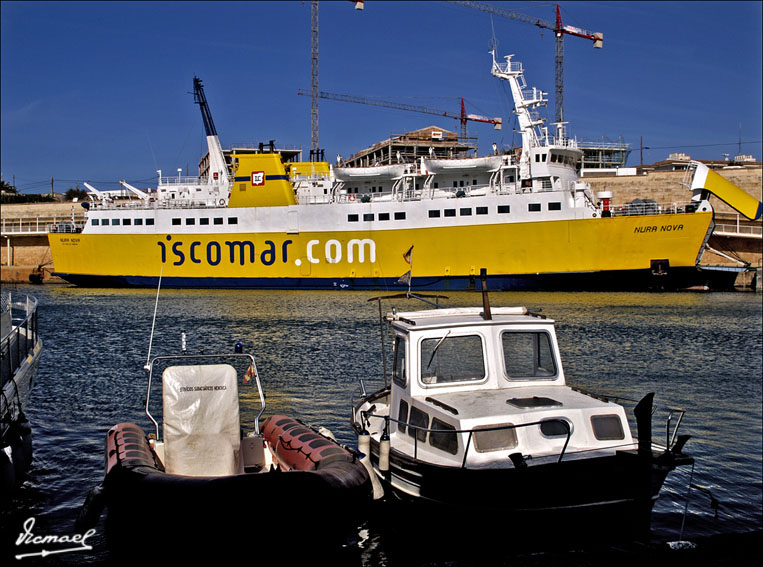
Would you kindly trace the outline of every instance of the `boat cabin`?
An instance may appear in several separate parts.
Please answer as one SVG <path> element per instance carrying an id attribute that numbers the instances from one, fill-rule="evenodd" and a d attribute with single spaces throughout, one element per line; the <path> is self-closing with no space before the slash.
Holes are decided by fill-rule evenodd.
<path id="1" fill-rule="evenodd" d="M 623 406 L 575 391 L 566 385 L 553 321 L 522 307 L 492 309 L 491 318 L 485 319 L 481 308 L 460 308 L 391 313 L 386 316 L 394 331 L 394 360 L 389 405 L 389 432 L 391 447 L 417 459 L 444 464 L 455 462 L 465 467 L 496 466 L 497 460 L 510 467 L 531 458 L 536 465 L 546 460 L 575 459 L 575 452 L 614 452 L 614 448 L 633 448 L 633 441 Z"/>

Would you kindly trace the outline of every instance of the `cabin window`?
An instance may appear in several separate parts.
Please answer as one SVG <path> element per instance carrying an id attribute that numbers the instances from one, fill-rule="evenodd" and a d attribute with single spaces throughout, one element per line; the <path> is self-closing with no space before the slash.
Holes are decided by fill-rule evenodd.
<path id="1" fill-rule="evenodd" d="M 348 222 L 358 222 L 359 218 L 359 215 L 357 214 L 349 214 L 348 217 Z"/>
<path id="2" fill-rule="evenodd" d="M 378 220 L 381 221 L 386 221 L 390 220 L 390 214 L 388 213 L 379 213 Z"/>
<path id="3" fill-rule="evenodd" d="M 421 381 L 427 385 L 479 381 L 485 378 L 485 368 L 482 341 L 480 335 L 451 336 L 447 333 L 442 337 L 422 339 L 421 344 L 420 358 L 421 362 Z"/>
<path id="4" fill-rule="evenodd" d="M 394 382 L 400 386 L 405 387 L 407 383 L 405 353 L 406 355 L 406 340 L 400 337 L 396 337 L 394 347 L 394 355 L 393 378 Z"/>
<path id="5" fill-rule="evenodd" d="M 560 211 L 561 209 L 561 202 L 551 202 L 549 203 L 548 204 L 548 210 L 551 211 Z"/>
<path id="6" fill-rule="evenodd" d="M 238 220 L 237 217 L 229 217 L 228 220 L 228 224 L 238 224 Z"/>
<path id="7" fill-rule="evenodd" d="M 429 210 L 429 218 L 439 218 L 440 216 L 440 211 L 438 210 Z"/>
<path id="8" fill-rule="evenodd" d="M 460 215 L 463 216 L 471 216 L 472 213 L 472 209 L 470 208 L 461 208 L 460 211 Z"/>
<path id="9" fill-rule="evenodd" d="M 143 225 L 143 219 L 141 218 L 136 218 L 135 220 L 134 218 L 134 223 L 136 226 Z"/>
<path id="10" fill-rule="evenodd" d="M 487 215 L 488 213 L 488 207 L 477 207 L 476 210 L 476 214 L 479 215 Z"/>
<path id="11" fill-rule="evenodd" d="M 132 224 L 132 219 L 128 218 L 124 218 L 126 219 L 122 219 L 122 224 L 128 226 Z"/>
<path id="12" fill-rule="evenodd" d="M 473 438 L 474 446 L 476 451 L 481 453 L 500 450 L 514 449 L 517 445 L 516 431 L 512 423 L 490 426 L 482 426 L 474 428 Z"/>
<path id="13" fill-rule="evenodd" d="M 569 431 L 571 431 L 571 426 L 569 422 L 561 418 L 555 418 L 542 421 L 539 427 L 542 434 L 546 437 L 567 437 Z"/>
<path id="14" fill-rule="evenodd" d="M 510 205 L 499 205 L 498 208 L 498 213 L 501 214 L 509 214 L 510 212 Z"/>
<path id="15" fill-rule="evenodd" d="M 147 226 L 151 226 L 154 225 L 154 219 L 152 218 L 146 218 L 145 223 Z"/>
<path id="16" fill-rule="evenodd" d="M 444 212 L 444 216 L 447 217 L 455 217 L 456 215 L 456 210 L 454 209 L 445 209 Z"/>
<path id="17" fill-rule="evenodd" d="M 404 212 L 395 212 L 394 217 L 395 220 L 405 220 L 406 218 L 406 213 Z"/>
<path id="18" fill-rule="evenodd" d="M 472 185 L 477 185 L 477 181 L 475 178 L 472 182 Z"/>
<path id="19" fill-rule="evenodd" d="M 205 217 L 203 217 L 199 219 L 200 226 L 201 225 L 209 225 L 209 218 Z"/>
<path id="20" fill-rule="evenodd" d="M 111 225 L 119 225 L 120 223 L 120 219 L 116 218 L 112 218 L 114 219 L 111 219 Z"/>
<path id="21" fill-rule="evenodd" d="M 511 379 L 551 379 L 555 377 L 557 372 L 549 335 L 544 332 L 518 332 L 504 331 L 502 335 L 502 341 L 506 375 Z"/>
<path id="22" fill-rule="evenodd" d="M 99 219 L 94 219 L 96 218 L 92 219 L 91 220 L 91 225 L 96 226 L 100 225 L 99 224 Z"/>
<path id="23" fill-rule="evenodd" d="M 618 415 L 595 415 L 590 418 L 594 434 L 597 440 L 620 440 L 624 439 L 624 433 L 621 420 Z"/>
<path id="24" fill-rule="evenodd" d="M 530 203 L 528 206 L 528 211 L 531 212 L 540 212 L 541 210 L 541 204 L 539 203 Z"/>
<path id="25" fill-rule="evenodd" d="M 214 220 L 214 224 L 217 225 L 222 225 L 223 223 L 223 218 L 221 217 L 215 217 Z"/>
<path id="26" fill-rule="evenodd" d="M 428 442 L 434 447 L 454 455 L 458 452 L 458 439 L 453 426 L 437 418 L 432 418 L 431 430 Z"/>
<path id="27" fill-rule="evenodd" d="M 172 221 L 172 225 L 177 226 L 177 225 L 181 225 L 181 219 L 179 218 L 173 218 Z"/>
<path id="28" fill-rule="evenodd" d="M 415 426 L 408 429 L 408 436 L 415 437 L 418 441 L 425 442 L 427 438 L 427 430 L 429 427 L 429 415 L 425 412 L 415 407 L 411 407 L 410 412 L 409 426 Z"/>
<path id="29" fill-rule="evenodd" d="M 373 221 L 374 219 L 374 214 L 372 213 L 365 213 L 363 216 L 363 220 L 366 221 Z"/>
<path id="30" fill-rule="evenodd" d="M 456 188 L 458 187 L 458 183 L 457 181 L 453 181 L 453 187 Z"/>
<path id="31" fill-rule="evenodd" d="M 188 218 L 184 219 L 186 220 L 185 224 L 188 225 L 195 225 L 195 218 Z"/>
<path id="32" fill-rule="evenodd" d="M 407 401 L 401 400 L 399 404 L 398 418 L 398 422 L 397 426 L 399 433 L 405 433 L 407 428 L 408 412 L 409 407 Z"/>

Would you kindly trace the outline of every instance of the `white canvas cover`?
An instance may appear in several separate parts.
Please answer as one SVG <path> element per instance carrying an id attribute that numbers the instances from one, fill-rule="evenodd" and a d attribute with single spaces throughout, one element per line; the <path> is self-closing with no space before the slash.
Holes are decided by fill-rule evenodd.
<path id="1" fill-rule="evenodd" d="M 168 473 L 196 476 L 222 476 L 236 473 L 240 441 L 239 405 L 236 369 L 227 364 L 176 366 L 167 368 L 163 374 L 163 399 L 165 458 L 165 468 Z"/>

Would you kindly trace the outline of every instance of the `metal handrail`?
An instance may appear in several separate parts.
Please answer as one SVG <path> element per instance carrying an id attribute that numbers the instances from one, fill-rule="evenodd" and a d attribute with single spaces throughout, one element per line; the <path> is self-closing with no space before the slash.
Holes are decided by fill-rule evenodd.
<path id="1" fill-rule="evenodd" d="M 260 399 L 261 408 L 255 419 L 254 426 L 254 430 L 255 434 L 259 434 L 259 421 L 265 410 L 266 403 L 259 376 L 254 358 L 251 354 L 243 353 L 227 353 L 225 354 L 208 354 L 190 355 L 158 356 L 153 358 L 149 366 L 149 373 L 146 398 L 145 403 L 145 413 L 154 425 L 155 429 L 156 439 L 159 440 L 159 427 L 158 423 L 151 414 L 149 410 L 149 402 L 154 365 L 159 361 L 204 359 L 217 358 L 240 358 L 244 357 L 249 359 L 252 368 Z"/>
<path id="2" fill-rule="evenodd" d="M 385 431 L 389 432 L 389 422 L 393 422 L 404 425 L 408 428 L 429 433 L 444 433 L 451 434 L 468 433 L 469 435 L 464 451 L 464 456 L 462 461 L 461 468 L 466 468 L 466 462 L 475 429 L 440 429 L 424 428 L 386 415 L 364 414 L 364 418 L 367 419 L 373 417 L 385 420 Z M 564 445 L 558 459 L 557 464 L 561 463 L 567 449 L 571 436 L 571 429 L 568 422 L 563 419 L 558 418 L 556 419 L 546 419 L 534 422 L 519 424 L 511 424 L 487 427 L 477 429 L 477 432 L 507 430 L 538 425 L 549 422 L 558 422 L 563 423 L 567 431 L 567 434 Z M 418 435 L 414 435 L 414 459 L 418 461 Z"/>
<path id="3" fill-rule="evenodd" d="M 0 340 L 0 350 L 1 386 L 5 386 L 13 377 L 16 370 L 21 366 L 22 362 L 35 347 L 38 339 L 37 312 L 37 299 L 27 296 L 24 303 L 18 301 L 14 302 L 12 296 L 8 292 L 7 301 L 3 301 L 5 309 L 10 310 L 11 330 Z M 24 311 L 20 314 L 14 317 L 14 308 Z M 15 348 L 11 347 L 15 342 Z"/>
<path id="4" fill-rule="evenodd" d="M 676 441 L 678 430 L 686 412 L 684 409 L 667 406 L 661 406 L 653 405 L 652 410 L 652 416 L 658 411 L 667 412 L 668 416 L 666 419 L 666 449 L 670 449 Z M 636 405 L 639 401 L 633 399 L 617 395 L 599 394 L 593 393 L 577 387 L 572 387 L 573 390 L 595 398 L 605 402 L 611 402 L 615 404 L 621 405 L 620 402 L 625 401 Z M 678 418 L 671 434 L 670 429 L 670 424 L 675 414 Z"/>

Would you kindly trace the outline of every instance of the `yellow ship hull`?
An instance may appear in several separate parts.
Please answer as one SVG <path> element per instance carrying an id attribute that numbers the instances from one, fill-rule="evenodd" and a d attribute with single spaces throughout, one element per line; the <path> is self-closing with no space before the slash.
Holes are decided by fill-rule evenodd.
<path id="1" fill-rule="evenodd" d="M 81 285 L 131 285 L 154 286 L 161 275 L 163 285 L 181 287 L 305 288 L 388 288 L 410 270 L 413 288 L 455 289 L 472 287 L 481 267 L 486 269 L 494 289 L 549 287 L 571 288 L 577 282 L 587 289 L 641 287 L 660 283 L 659 276 L 683 274 L 674 282 L 676 286 L 695 285 L 692 274 L 701 275 L 695 266 L 712 221 L 712 212 L 631 216 L 586 219 L 364 231 L 235 233 L 107 234 L 48 234 L 57 275 Z M 403 255 L 413 247 L 409 263 Z"/>

